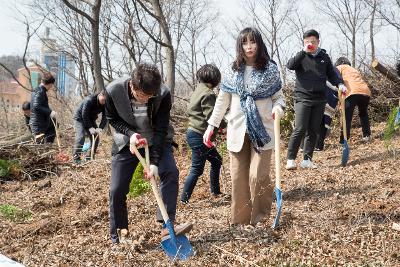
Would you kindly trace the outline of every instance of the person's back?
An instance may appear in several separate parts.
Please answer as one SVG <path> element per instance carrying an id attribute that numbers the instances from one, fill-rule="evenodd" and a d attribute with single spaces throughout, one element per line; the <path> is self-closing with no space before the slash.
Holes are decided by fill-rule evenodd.
<path id="1" fill-rule="evenodd" d="M 371 92 L 367 84 L 362 77 L 361 73 L 356 69 L 352 67 L 350 61 L 345 57 L 341 57 L 337 59 L 335 64 L 341 75 L 348 90 L 345 101 L 345 109 L 347 132 L 347 138 L 350 138 L 350 132 L 353 114 L 355 107 L 358 107 L 358 113 L 360 121 L 362 128 L 363 136 L 362 141 L 369 141 L 371 134 L 368 112 L 368 108 L 371 96 Z M 343 132 L 340 138 L 340 142 L 343 143 Z"/>
<path id="2" fill-rule="evenodd" d="M 100 104 L 98 100 L 98 95 L 100 94 L 92 94 L 94 95 L 87 96 L 81 103 L 76 110 L 74 115 L 74 119 L 78 121 L 83 122 L 85 127 L 88 128 L 93 127 L 94 122 L 98 119 L 98 114 L 103 113 L 103 115 L 105 111 L 105 105 Z M 105 119 L 105 115 L 104 115 L 104 119 Z"/>
<path id="3" fill-rule="evenodd" d="M 205 109 L 210 109 L 212 113 L 213 106 L 215 104 L 216 96 L 212 89 L 208 87 L 205 83 L 199 83 L 191 96 L 187 111 L 189 120 L 188 127 L 193 130 L 202 134 L 204 133 L 208 125 L 207 121 L 211 113 L 207 114 L 203 113 Z"/>
<path id="4" fill-rule="evenodd" d="M 337 68 L 339 71 L 341 75 L 348 90 L 347 96 L 349 96 L 355 94 L 359 94 L 371 96 L 371 92 L 369 88 L 367 83 L 364 80 L 360 72 L 356 69 L 351 66 L 346 64 L 341 64 L 343 65 L 338 65 Z"/>
<path id="5" fill-rule="evenodd" d="M 41 84 L 36 89 L 32 91 L 31 106 L 31 115 L 30 122 L 31 128 L 37 142 L 42 142 L 44 141 L 52 143 L 55 138 L 55 128 L 51 119 L 55 120 L 56 112 L 51 110 L 49 106 L 48 101 L 47 91 L 54 88 L 55 79 L 51 73 L 44 73 L 41 79 Z"/>
<path id="6" fill-rule="evenodd" d="M 40 86 L 36 88 L 32 91 L 31 102 L 32 100 L 31 107 L 31 114 L 30 123 L 34 134 L 38 134 L 44 131 L 48 126 L 50 122 L 50 115 L 51 111 L 48 104 L 48 99 L 46 91 L 44 87 L 40 85 Z"/>

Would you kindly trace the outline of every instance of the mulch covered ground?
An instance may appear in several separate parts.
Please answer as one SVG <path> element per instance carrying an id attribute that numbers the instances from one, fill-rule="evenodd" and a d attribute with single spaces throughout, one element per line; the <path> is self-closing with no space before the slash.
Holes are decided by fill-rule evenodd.
<path id="1" fill-rule="evenodd" d="M 320 167 L 316 170 L 304 170 L 286 171 L 282 161 L 283 179 L 283 211 L 280 228 L 274 231 L 270 229 L 275 213 L 274 206 L 270 219 L 261 227 L 231 227 L 229 220 L 230 198 L 212 198 L 209 194 L 208 176 L 204 175 L 199 181 L 190 204 L 178 206 L 178 221 L 191 221 L 196 225 L 189 236 L 197 255 L 186 262 L 172 263 L 159 247 L 159 226 L 155 221 L 155 199 L 150 192 L 128 201 L 131 237 L 131 242 L 115 246 L 111 245 L 108 235 L 108 190 L 110 175 L 110 141 L 103 139 L 97 160 L 78 167 L 70 164 L 58 164 L 47 170 L 44 165 L 39 168 L 42 172 L 39 179 L 36 177 L 3 181 L 0 185 L 0 204 L 12 204 L 33 214 L 28 220 L 12 221 L 0 216 L 0 253 L 29 266 L 167 266 L 171 265 L 186 266 L 331 266 L 335 265 L 358 266 L 400 266 L 400 231 L 392 229 L 393 223 L 400 223 L 400 140 L 398 136 L 394 143 L 397 154 L 387 152 L 381 138 L 384 124 L 373 126 L 374 139 L 369 143 L 361 143 L 359 130 L 352 131 L 351 154 L 348 167 L 340 168 L 341 148 L 333 137 L 329 137 L 327 151 L 315 153 L 315 161 Z M 190 154 L 185 145 L 175 155 L 180 169 L 180 179 L 182 184 L 190 166 Z M 224 157 L 225 167 L 221 181 L 223 190 L 229 194 L 230 188 L 228 157 L 225 153 Z M 285 148 L 281 158 L 286 159 Z"/>

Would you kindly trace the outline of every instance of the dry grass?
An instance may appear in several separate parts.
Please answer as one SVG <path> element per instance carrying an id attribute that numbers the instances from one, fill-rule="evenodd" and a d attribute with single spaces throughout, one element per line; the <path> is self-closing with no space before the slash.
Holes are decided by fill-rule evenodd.
<path id="1" fill-rule="evenodd" d="M 47 175 L 43 179 L 31 181 L 26 180 L 7 182 L 0 185 L 0 204 L 10 204 L 32 213 L 31 219 L 17 224 L 0 217 L 0 252 L 29 266 L 238 266 L 333 266 L 337 265 L 356 266 L 400 266 L 400 232 L 391 229 L 392 222 L 400 222 L 400 157 L 387 154 L 379 134 L 383 131 L 383 124 L 373 126 L 374 138 L 370 144 L 359 143 L 360 133 L 357 129 L 352 135 L 354 141 L 350 141 L 351 155 L 348 167 L 340 167 L 341 148 L 336 143 L 338 137 L 329 137 L 327 151 L 315 155 L 315 162 L 321 166 L 318 170 L 308 170 L 284 171 L 282 226 L 276 231 L 270 230 L 275 210 L 263 227 L 231 228 L 229 222 L 229 200 L 210 198 L 207 174 L 199 180 L 190 204 L 186 206 L 178 205 L 178 221 L 190 220 L 196 224 L 189 238 L 198 254 L 189 261 L 182 263 L 171 263 L 159 248 L 159 226 L 155 221 L 155 201 L 150 192 L 140 197 L 128 200 L 131 237 L 135 243 L 127 245 L 112 246 L 108 237 L 108 191 L 110 175 L 110 140 L 103 138 L 97 160 L 78 167 L 66 164 L 59 167 L 58 176 Z M 179 166 L 181 186 L 190 166 L 190 155 L 184 145 L 175 155 Z M 228 169 L 228 158 L 225 154 L 225 174 L 221 179 L 223 191 L 230 192 L 230 183 Z M 400 152 L 400 143 L 397 136 L 396 150 Z M 63 144 L 73 145 L 64 137 Z M 283 150 L 282 159 L 286 158 Z"/>

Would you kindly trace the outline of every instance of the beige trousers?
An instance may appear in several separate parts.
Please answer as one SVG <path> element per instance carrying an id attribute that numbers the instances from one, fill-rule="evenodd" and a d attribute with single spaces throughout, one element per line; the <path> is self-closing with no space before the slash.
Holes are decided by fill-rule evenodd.
<path id="1" fill-rule="evenodd" d="M 240 152 L 230 152 L 230 165 L 232 184 L 232 195 L 231 218 L 233 224 L 255 224 L 265 218 L 269 217 L 271 211 L 273 188 L 269 176 L 272 150 L 263 150 L 259 155 L 252 147 L 248 135 L 246 134 L 243 146 Z"/>

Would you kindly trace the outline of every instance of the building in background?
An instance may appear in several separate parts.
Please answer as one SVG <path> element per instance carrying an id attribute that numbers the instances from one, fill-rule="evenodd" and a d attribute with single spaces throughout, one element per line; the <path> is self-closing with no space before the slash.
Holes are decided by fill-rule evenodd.
<path id="1" fill-rule="evenodd" d="M 60 94 L 63 96 L 70 96 L 75 94 L 75 90 L 77 83 L 76 79 L 74 79 L 75 69 L 75 64 L 71 56 L 61 47 L 57 43 L 56 39 L 50 38 L 50 29 L 46 28 L 45 36 L 42 40 L 42 44 L 40 52 L 40 62 L 43 67 L 55 74 L 56 81 L 56 85 Z"/>

